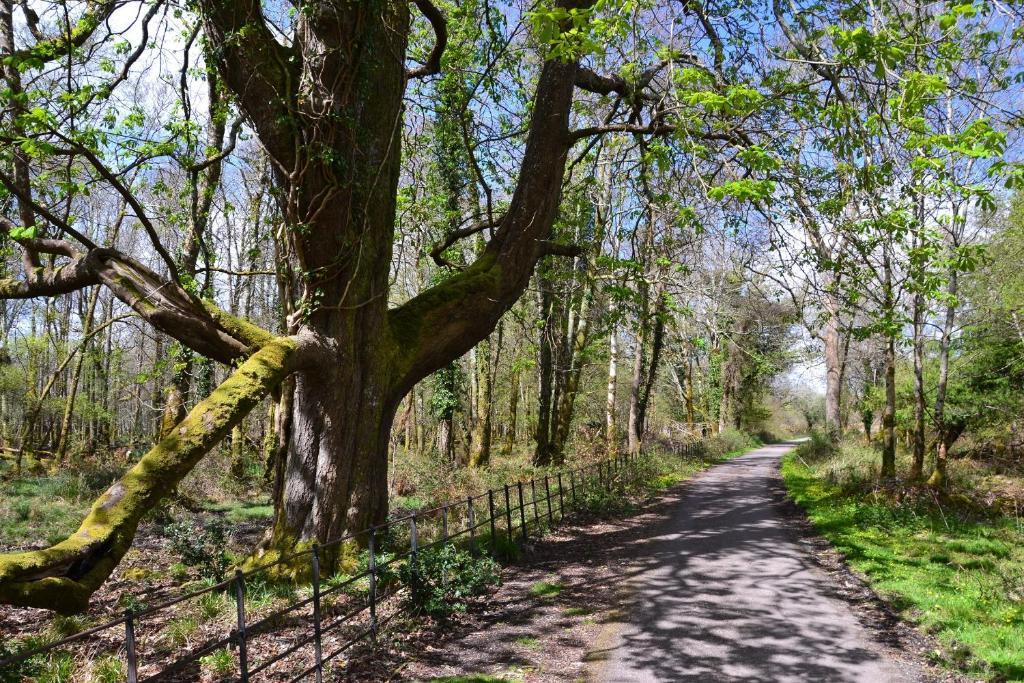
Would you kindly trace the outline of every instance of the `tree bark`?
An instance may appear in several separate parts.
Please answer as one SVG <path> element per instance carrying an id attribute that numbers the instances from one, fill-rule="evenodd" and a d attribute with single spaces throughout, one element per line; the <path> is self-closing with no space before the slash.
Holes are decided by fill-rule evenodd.
<path id="1" fill-rule="evenodd" d="M 506 437 L 504 449 L 504 453 L 507 457 L 512 454 L 516 440 L 517 435 L 518 411 L 520 388 L 520 370 L 518 366 L 514 366 L 512 372 L 509 383 L 509 409 Z"/>
<path id="2" fill-rule="evenodd" d="M 64 463 L 68 447 L 73 410 L 84 365 L 87 354 L 85 348 L 78 355 L 69 380 L 54 459 L 55 463 Z M 91 331 L 100 288 L 95 286 L 90 293 L 82 326 L 83 336 L 89 335 Z"/>
<path id="3" fill-rule="evenodd" d="M 946 401 L 949 373 L 950 348 L 957 307 L 956 299 L 958 292 L 958 272 L 952 266 L 949 270 L 947 290 L 948 300 L 939 348 L 939 374 L 936 386 L 936 397 L 934 409 L 934 419 L 938 436 L 938 444 L 934 469 L 928 480 L 928 485 L 937 488 L 945 486 L 947 479 L 948 450 L 959 433 L 956 429 L 956 437 L 952 437 L 954 430 L 947 424 L 946 411 Z"/>
<path id="4" fill-rule="evenodd" d="M 896 367 L 895 338 L 887 335 L 885 345 L 885 404 L 882 418 L 883 442 L 881 475 L 883 479 L 896 477 L 895 463 L 896 444 L 895 423 L 896 399 L 895 369 Z"/>
<path id="5" fill-rule="evenodd" d="M 842 389 L 842 368 L 843 364 L 842 343 L 842 336 L 840 326 L 838 303 L 832 295 L 827 295 L 828 316 L 822 336 L 824 348 L 824 356 L 826 373 L 825 416 L 826 430 L 832 439 L 837 439 L 841 433 L 842 415 L 841 401 Z"/>
<path id="6" fill-rule="evenodd" d="M 643 389 L 645 344 L 646 340 L 646 328 L 647 324 L 644 319 L 638 327 L 635 339 L 635 346 L 630 388 L 629 411 L 627 425 L 627 447 L 629 454 L 634 455 L 639 454 L 641 449 L 642 431 L 640 411 L 641 396 Z"/>
<path id="7" fill-rule="evenodd" d="M 895 335 L 890 330 L 885 337 L 885 404 L 882 422 L 883 432 L 883 445 L 881 475 L 883 479 L 895 477 L 896 441 L 895 426 L 896 396 L 895 372 L 896 368 Z M 889 245 L 885 245 L 883 255 L 884 287 L 883 298 L 886 315 L 892 315 L 895 304 L 892 264 Z"/>
<path id="8" fill-rule="evenodd" d="M 914 423 L 912 433 L 912 460 L 909 478 L 913 481 L 919 481 L 923 474 L 925 451 L 925 390 L 923 374 L 924 358 L 924 340 L 923 336 L 924 310 L 924 296 L 917 293 L 914 297 L 913 310 L 913 362 L 914 384 L 914 408 L 913 415 Z"/>
<path id="9" fill-rule="evenodd" d="M 535 434 L 535 449 L 533 460 L 534 465 L 543 467 L 551 464 L 552 456 L 552 393 L 555 382 L 554 351 L 554 336 L 553 303 L 554 295 L 551 282 L 543 273 L 537 273 L 539 317 L 543 322 L 538 341 L 537 360 L 538 416 Z"/>
<path id="10" fill-rule="evenodd" d="M 618 434 L 616 402 L 617 369 L 618 353 L 617 327 L 613 322 L 609 337 L 609 358 L 606 400 L 606 453 L 609 458 L 615 457 L 618 453 L 619 446 L 618 441 Z"/>
<path id="11" fill-rule="evenodd" d="M 500 353 L 501 339 L 500 326 L 493 348 L 490 339 L 483 340 L 477 347 L 477 395 L 469 461 L 469 467 L 482 467 L 490 463 L 492 432 L 494 367 L 496 363 L 496 354 Z"/>

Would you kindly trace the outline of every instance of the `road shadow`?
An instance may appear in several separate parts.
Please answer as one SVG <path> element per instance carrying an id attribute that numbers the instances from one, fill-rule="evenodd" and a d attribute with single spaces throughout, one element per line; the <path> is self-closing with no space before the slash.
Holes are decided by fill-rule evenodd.
<path id="1" fill-rule="evenodd" d="M 571 645 L 573 618 L 552 616 L 552 611 L 586 606 L 609 621 L 595 641 L 585 644 L 589 678 L 604 681 L 915 681 L 924 678 L 916 666 L 903 666 L 886 657 L 886 635 L 863 628 L 847 604 L 840 601 L 800 540 L 800 531 L 789 524 L 783 486 L 776 473 L 778 457 L 788 446 L 769 447 L 714 467 L 648 505 L 635 517 L 610 524 L 564 528 L 540 543 L 517 579 L 521 586 L 505 590 L 470 625 L 445 633 L 445 645 L 421 658 L 431 665 L 471 672 L 497 671 L 510 663 L 526 665 L 502 640 L 509 629 L 534 632 L 553 646 Z M 543 576 L 557 576 L 564 586 L 556 602 L 532 599 L 523 587 Z M 578 680 L 578 673 L 539 671 L 527 680 Z"/>

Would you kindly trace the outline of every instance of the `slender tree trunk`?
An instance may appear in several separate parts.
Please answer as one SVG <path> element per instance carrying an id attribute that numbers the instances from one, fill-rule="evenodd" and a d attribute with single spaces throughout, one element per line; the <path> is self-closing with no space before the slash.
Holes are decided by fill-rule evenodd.
<path id="1" fill-rule="evenodd" d="M 510 389 L 509 396 L 509 410 L 505 445 L 503 453 L 507 456 L 512 454 L 516 440 L 518 419 L 518 407 L 521 389 L 520 386 L 521 377 L 519 367 L 514 365 L 509 384 Z"/>
<path id="2" fill-rule="evenodd" d="M 685 391 L 687 422 L 688 426 L 692 434 L 695 427 L 694 388 L 693 379 L 693 359 L 691 354 L 687 355 L 687 365 Z"/>
<path id="3" fill-rule="evenodd" d="M 836 439 L 840 436 L 842 419 L 841 410 L 842 375 L 842 337 L 839 316 L 839 306 L 834 296 L 829 295 L 826 300 L 829 315 L 823 334 L 825 367 L 826 371 L 825 416 L 826 429 L 831 439 Z"/>
<path id="4" fill-rule="evenodd" d="M 646 373 L 642 379 L 639 399 L 637 403 L 636 421 L 634 426 L 637 444 L 635 453 L 639 453 L 643 445 L 643 439 L 646 432 L 648 411 L 652 391 L 657 378 L 664 343 L 665 327 L 665 302 L 662 293 L 658 290 L 657 295 L 658 303 L 655 310 L 655 321 L 652 332 L 651 354 Z"/>
<path id="5" fill-rule="evenodd" d="M 912 433 L 912 462 L 909 477 L 912 481 L 919 481 L 923 475 L 925 451 L 925 391 L 923 374 L 924 356 L 924 339 L 923 335 L 924 303 L 923 295 L 917 293 L 914 297 L 913 310 L 913 361 L 914 383 L 914 423 Z"/>
<path id="6" fill-rule="evenodd" d="M 606 451 L 608 457 L 615 457 L 618 453 L 618 435 L 616 401 L 618 351 L 617 328 L 613 322 L 609 337 L 609 358 L 606 400 Z"/>
<path id="7" fill-rule="evenodd" d="M 882 421 L 883 435 L 882 467 L 881 474 L 882 478 L 893 478 L 896 474 L 895 464 L 896 444 L 895 423 L 896 401 L 896 393 L 895 372 L 896 366 L 895 339 L 891 336 L 887 336 L 885 346 L 885 403 Z"/>
<path id="8" fill-rule="evenodd" d="M 630 387 L 629 413 L 627 427 L 627 445 L 628 451 L 632 456 L 640 453 L 642 439 L 641 410 L 640 406 L 644 373 L 644 364 L 646 333 L 646 321 L 642 321 L 637 331 Z"/>
<path id="9" fill-rule="evenodd" d="M 539 314 L 543 324 L 538 343 L 537 371 L 538 381 L 538 416 L 535 434 L 535 451 L 533 461 L 535 465 L 544 466 L 551 464 L 552 438 L 552 396 L 554 383 L 553 319 L 553 294 L 550 281 L 543 273 L 539 273 L 537 279 L 539 294 Z"/>
<path id="10" fill-rule="evenodd" d="M 422 454 L 426 449 L 426 415 L 422 390 L 415 392 L 417 422 L 414 434 L 416 452 Z"/>
<path id="11" fill-rule="evenodd" d="M 895 336 L 891 332 L 886 336 L 885 351 L 885 404 L 882 423 L 884 434 L 881 474 L 883 479 L 896 477 L 896 442 L 895 424 L 896 404 L 896 388 L 895 375 L 896 365 Z M 894 310 L 895 303 L 892 264 L 888 244 L 884 247 L 883 262 L 884 277 L 883 292 L 885 310 L 888 315 Z"/>
<path id="12" fill-rule="evenodd" d="M 735 344 L 731 341 L 727 341 L 722 353 L 723 355 L 721 369 L 721 394 L 718 419 L 718 433 L 722 433 L 727 430 L 733 417 L 734 407 L 735 376 L 736 370 L 734 366 L 735 361 L 733 348 Z"/>
<path id="13" fill-rule="evenodd" d="M 936 386 L 936 397 L 934 411 L 934 418 L 938 439 L 935 467 L 928 481 L 929 486 L 938 487 L 944 486 L 947 480 L 948 450 L 953 441 L 950 427 L 947 423 L 945 408 L 948 386 L 950 346 L 956 315 L 958 287 L 958 274 L 955 268 L 949 268 L 947 291 L 949 297 L 939 347 L 939 374 Z"/>
<path id="14" fill-rule="evenodd" d="M 83 349 L 76 359 L 69 382 L 54 459 L 55 463 L 64 463 L 66 455 L 74 405 L 83 368 L 87 354 L 86 349 Z M 99 295 L 100 287 L 93 288 L 90 293 L 83 325 L 83 335 L 89 335 L 91 330 L 95 311 Z"/>
<path id="15" fill-rule="evenodd" d="M 477 388 L 476 411 L 473 428 L 469 461 L 469 467 L 480 467 L 489 464 L 491 450 L 492 424 L 493 409 L 492 404 L 493 384 L 491 343 L 489 339 L 480 343 L 477 348 Z"/>

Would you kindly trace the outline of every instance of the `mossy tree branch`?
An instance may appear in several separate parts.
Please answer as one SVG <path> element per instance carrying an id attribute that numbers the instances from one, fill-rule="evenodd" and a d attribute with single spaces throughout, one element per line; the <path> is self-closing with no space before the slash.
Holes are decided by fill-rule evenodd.
<path id="1" fill-rule="evenodd" d="M 202 457 L 229 433 L 257 404 L 306 358 L 310 343 L 299 337 L 274 338 L 243 363 L 207 398 L 196 405 L 174 429 L 98 499 L 77 531 L 67 539 L 47 549 L 0 555 L 0 601 L 13 605 L 37 607 L 70 613 L 84 610 L 91 595 L 110 575 L 130 546 L 140 519 L 177 485 Z"/>
<path id="2" fill-rule="evenodd" d="M 402 395 L 417 381 L 466 352 L 492 331 L 498 320 L 522 294 L 550 236 L 559 202 L 567 154 L 572 143 L 568 128 L 570 107 L 576 82 L 577 64 L 552 58 L 545 63 L 537 85 L 534 112 L 517 186 L 508 209 L 493 237 L 476 261 L 460 273 L 429 289 L 389 313 L 389 322 L 396 346 L 401 350 L 396 391 Z"/>

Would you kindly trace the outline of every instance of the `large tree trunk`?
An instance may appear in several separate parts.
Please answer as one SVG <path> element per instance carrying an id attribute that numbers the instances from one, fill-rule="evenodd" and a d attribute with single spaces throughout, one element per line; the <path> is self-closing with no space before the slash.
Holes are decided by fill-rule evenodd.
<path id="1" fill-rule="evenodd" d="M 233 91 L 271 159 L 280 191 L 299 298 L 286 338 L 277 338 L 200 301 L 183 289 L 110 249 L 94 248 L 84 255 L 61 248 L 68 265 L 38 269 L 21 281 L 0 281 L 0 295 L 12 298 L 51 296 L 102 283 L 155 327 L 207 357 L 240 367 L 98 501 L 79 533 L 49 549 L 0 556 L 0 601 L 41 606 L 79 609 L 127 551 L 139 519 L 262 399 L 291 373 L 294 380 L 289 421 L 282 421 L 288 447 L 273 530 L 253 562 L 260 562 L 379 523 L 387 514 L 387 442 L 397 404 L 416 382 L 463 355 L 489 334 L 526 288 L 538 258 L 565 250 L 549 243 L 570 145 L 569 116 L 577 73 L 576 63 L 551 58 L 541 68 L 518 184 L 489 243 L 473 264 L 393 310 L 387 308 L 399 165 L 409 8 L 406 3 L 316 3 L 296 15 L 295 45 L 282 46 L 266 26 L 260 2 L 201 0 L 205 32 L 225 84 Z M 325 573 L 336 567 L 337 553 L 328 551 L 322 557 Z"/>

